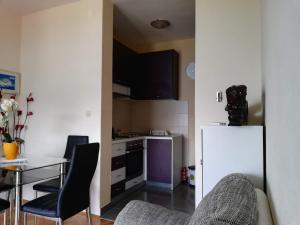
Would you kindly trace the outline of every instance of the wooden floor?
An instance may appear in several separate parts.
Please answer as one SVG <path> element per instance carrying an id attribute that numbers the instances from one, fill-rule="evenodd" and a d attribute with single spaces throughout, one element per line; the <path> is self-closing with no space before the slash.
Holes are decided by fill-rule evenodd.
<path id="1" fill-rule="evenodd" d="M 77 215 L 65 221 L 64 220 L 64 225 L 88 225 L 86 215 L 83 213 L 81 213 Z M 93 225 L 113 225 L 113 222 L 101 219 L 101 218 L 97 216 L 94 216 L 92 217 Z M 39 218 L 37 222 L 37 225 L 55 225 L 55 222 L 53 221 L 48 220 L 40 218 Z M 34 225 L 34 221 L 32 216 L 29 216 L 27 225 Z M 3 223 L 3 216 L 1 213 L 0 218 L 0 224 L 2 225 Z M 21 224 L 23 224 L 23 217 L 21 220 Z M 7 224 L 9 225 L 9 220 Z"/>

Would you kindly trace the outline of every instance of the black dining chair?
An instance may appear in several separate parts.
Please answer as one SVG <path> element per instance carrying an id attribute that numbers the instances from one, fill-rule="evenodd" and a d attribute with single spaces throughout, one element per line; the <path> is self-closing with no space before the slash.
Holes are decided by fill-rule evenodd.
<path id="1" fill-rule="evenodd" d="M 6 225 L 7 223 L 7 210 L 10 206 L 10 202 L 2 199 L 0 199 L 0 213 L 4 213 L 4 223 L 2 224 Z"/>
<path id="2" fill-rule="evenodd" d="M 10 198 L 11 192 L 14 187 L 13 185 L 2 183 L 0 183 L 0 193 L 3 192 L 7 192 L 7 200 L 11 199 Z"/>
<path id="3" fill-rule="evenodd" d="M 0 192 L 10 192 L 12 188 L 13 190 L 14 186 L 9 184 L 1 183 L 0 184 Z"/>
<path id="4" fill-rule="evenodd" d="M 34 192 L 35 190 L 35 198 L 39 197 L 38 196 L 38 192 L 44 192 L 51 193 L 58 192 L 60 188 L 60 178 L 57 178 L 36 184 L 33 187 Z M 73 150 L 76 145 L 84 144 L 88 144 L 89 142 L 89 138 L 88 136 L 70 135 L 69 135 L 67 139 L 67 143 L 64 155 L 64 158 L 69 159 L 71 158 Z M 68 165 L 66 168 L 66 173 L 68 170 Z"/>
<path id="5" fill-rule="evenodd" d="M 24 204 L 21 208 L 24 214 L 24 225 L 27 225 L 27 216 L 30 214 L 46 218 L 55 219 L 57 224 L 62 225 L 64 220 L 65 220 L 84 210 L 86 210 L 89 225 L 91 225 L 90 198 L 90 185 L 96 169 L 99 155 L 99 143 L 91 143 L 93 144 L 77 145 L 74 149 L 69 170 L 62 188 L 58 192 L 45 195 Z"/>
<path id="6" fill-rule="evenodd" d="M 13 201 L 13 200 L 11 196 L 12 192 L 12 191 L 14 188 L 14 186 L 9 184 L 1 183 L 0 184 L 0 192 L 7 192 L 7 202 L 8 200 L 11 204 Z M 9 211 L 10 218 L 12 218 L 12 209 L 9 205 L 10 210 Z M 5 210 L 4 220 L 6 221 L 6 217 L 7 213 Z M 1 205 L 0 207 L 0 212 L 4 210 L 1 210 Z"/>

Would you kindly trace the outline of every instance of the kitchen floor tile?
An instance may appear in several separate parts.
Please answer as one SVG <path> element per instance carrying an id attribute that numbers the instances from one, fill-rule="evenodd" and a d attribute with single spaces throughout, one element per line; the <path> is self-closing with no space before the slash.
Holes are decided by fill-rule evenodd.
<path id="1" fill-rule="evenodd" d="M 181 211 L 190 214 L 194 212 L 195 201 L 194 203 L 195 195 L 195 191 L 187 185 L 180 185 L 173 191 L 162 188 L 155 187 L 146 185 L 140 189 L 120 201 L 111 208 L 101 215 L 102 218 L 107 219 L 114 220 L 122 209 L 126 206 L 126 204 L 133 200 L 139 200 L 144 201 L 162 206 L 167 208 L 173 210 Z"/>

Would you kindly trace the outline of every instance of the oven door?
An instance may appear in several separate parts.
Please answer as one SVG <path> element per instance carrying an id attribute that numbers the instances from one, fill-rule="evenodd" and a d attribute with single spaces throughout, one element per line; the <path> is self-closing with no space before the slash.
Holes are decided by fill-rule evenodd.
<path id="1" fill-rule="evenodd" d="M 130 180 L 143 174 L 143 148 L 138 148 L 140 149 L 128 150 L 126 152 L 126 180 Z"/>

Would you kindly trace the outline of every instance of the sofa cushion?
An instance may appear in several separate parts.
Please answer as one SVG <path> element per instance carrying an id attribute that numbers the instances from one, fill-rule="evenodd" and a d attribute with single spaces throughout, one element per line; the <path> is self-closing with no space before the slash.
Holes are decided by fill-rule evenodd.
<path id="1" fill-rule="evenodd" d="M 184 225 L 188 224 L 190 217 L 189 215 L 177 211 L 169 210 L 163 207 L 153 204 L 141 201 L 135 200 L 128 203 L 125 208 L 121 211 L 116 220 L 114 225 Z"/>
<path id="2" fill-rule="evenodd" d="M 232 174 L 225 177 L 214 187 L 212 191 L 207 194 L 200 203 L 193 215 L 188 225 L 257 225 L 258 218 L 257 203 L 257 198 L 254 186 L 247 178 L 247 177 L 241 174 Z"/>

